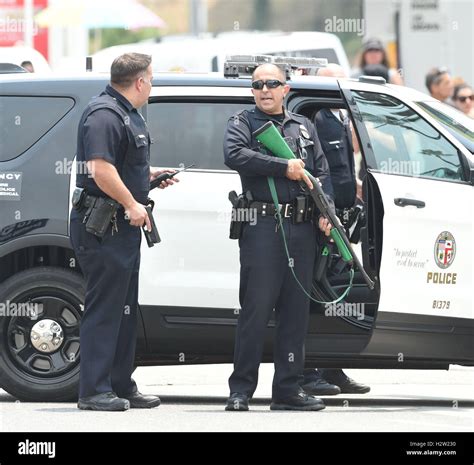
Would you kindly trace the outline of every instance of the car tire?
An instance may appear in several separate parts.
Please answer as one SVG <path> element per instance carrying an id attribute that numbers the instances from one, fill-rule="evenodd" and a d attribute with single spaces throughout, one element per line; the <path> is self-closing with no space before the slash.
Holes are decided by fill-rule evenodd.
<path id="1" fill-rule="evenodd" d="M 85 281 L 81 275 L 65 269 L 53 267 L 38 267 L 17 273 L 0 284 L 0 303 L 8 304 L 9 311 L 0 315 L 0 386 L 12 396 L 25 401 L 70 401 L 77 400 L 79 377 L 79 328 L 83 310 L 85 291 Z M 27 316 L 25 310 L 20 314 L 18 303 L 29 303 Z M 13 302 L 18 306 L 15 314 Z"/>

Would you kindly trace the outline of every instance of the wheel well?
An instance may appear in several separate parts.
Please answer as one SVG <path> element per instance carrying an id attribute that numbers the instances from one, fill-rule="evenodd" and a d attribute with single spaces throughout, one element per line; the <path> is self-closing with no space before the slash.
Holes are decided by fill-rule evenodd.
<path id="1" fill-rule="evenodd" d="M 33 246 L 14 251 L 7 255 L 0 257 L 0 283 L 17 273 L 26 270 L 36 267 L 52 266 L 66 269 L 81 274 L 79 265 L 72 249 L 55 246 Z"/>

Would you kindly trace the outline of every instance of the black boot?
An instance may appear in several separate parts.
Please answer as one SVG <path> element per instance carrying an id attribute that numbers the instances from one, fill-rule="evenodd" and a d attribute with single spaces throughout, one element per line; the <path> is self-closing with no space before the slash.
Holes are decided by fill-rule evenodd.
<path id="1" fill-rule="evenodd" d="M 79 398 L 77 405 L 79 409 L 85 410 L 106 411 L 124 411 L 130 409 L 130 402 L 126 399 L 121 398 L 117 397 L 114 392 L 107 392 L 92 396 Z"/>
<path id="2" fill-rule="evenodd" d="M 341 389 L 337 385 L 329 383 L 322 377 L 320 372 L 316 368 L 316 370 L 310 369 L 312 370 L 304 370 L 304 380 L 302 386 L 305 392 L 311 395 L 317 396 L 328 395 L 336 395 L 341 393 Z"/>
<path id="3" fill-rule="evenodd" d="M 270 406 L 270 410 L 285 410 L 308 411 L 316 411 L 324 409 L 325 405 L 321 399 L 310 396 L 303 391 L 301 391 L 296 394 L 292 396 L 281 399 L 273 399 L 273 400 Z"/>
<path id="4" fill-rule="evenodd" d="M 144 395 L 137 391 L 129 395 L 123 397 L 130 401 L 130 408 L 151 408 L 158 407 L 161 402 L 159 396 L 148 395 Z"/>
<path id="5" fill-rule="evenodd" d="M 325 369 L 321 374 L 328 382 L 336 384 L 341 389 L 341 393 L 354 394 L 364 394 L 370 392 L 370 386 L 359 383 L 354 380 L 350 378 L 344 373 L 342 369 Z"/>
<path id="6" fill-rule="evenodd" d="M 227 401 L 225 409 L 227 411 L 248 411 L 249 409 L 248 403 L 249 399 L 247 395 L 237 392 L 233 392 L 230 396 Z"/>

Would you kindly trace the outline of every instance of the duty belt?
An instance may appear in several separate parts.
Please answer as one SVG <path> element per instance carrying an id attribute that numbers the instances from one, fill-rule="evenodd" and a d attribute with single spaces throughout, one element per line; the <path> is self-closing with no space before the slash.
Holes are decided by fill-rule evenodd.
<path id="1" fill-rule="evenodd" d="M 284 218 L 292 218 L 299 217 L 300 221 L 297 222 L 307 221 L 311 220 L 313 216 L 314 210 L 314 205 L 308 201 L 305 206 L 298 209 L 294 203 L 289 203 L 279 204 L 280 215 Z M 272 203 L 268 203 L 255 201 L 250 204 L 249 209 L 255 209 L 257 213 L 262 216 L 275 216 L 276 212 L 275 205 Z"/>
<path id="2" fill-rule="evenodd" d="M 99 198 L 110 199 L 106 196 L 101 196 L 90 194 L 84 189 L 80 188 L 76 188 L 77 192 L 78 191 L 82 190 L 82 193 L 78 195 L 75 203 L 73 195 L 73 207 L 80 212 L 87 210 L 94 205 L 95 201 Z M 124 209 L 120 204 L 118 209 Z M 76 194 L 76 192 L 73 193 Z"/>

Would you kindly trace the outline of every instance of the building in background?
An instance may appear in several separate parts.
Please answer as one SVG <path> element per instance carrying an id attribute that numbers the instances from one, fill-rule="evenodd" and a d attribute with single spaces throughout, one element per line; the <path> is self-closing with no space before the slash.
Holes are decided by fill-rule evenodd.
<path id="1" fill-rule="evenodd" d="M 49 32 L 48 28 L 41 28 L 37 26 L 32 17 L 38 12 L 48 6 L 48 0 L 0 0 L 0 47 L 10 47 L 19 45 L 24 46 L 30 46 L 34 48 L 43 55 L 47 61 L 49 57 Z M 30 8 L 30 20 L 25 15 L 25 9 Z"/>
<path id="2" fill-rule="evenodd" d="M 28 45 L 28 31 L 33 34 L 31 43 L 49 62 L 53 70 L 76 72 L 85 68 L 85 57 L 101 49 L 120 44 L 142 42 L 145 38 L 150 44 L 161 41 L 179 40 L 247 31 L 299 31 L 324 32 L 337 35 L 351 64 L 356 67 L 356 58 L 364 39 L 374 37 L 381 39 L 386 48 L 391 67 L 399 69 L 406 85 L 425 92 L 424 77 L 430 68 L 446 66 L 454 77 L 460 76 L 470 84 L 474 83 L 473 49 L 474 39 L 474 0 L 241 0 L 234 2 L 227 0 L 0 0 L 0 46 Z M 56 10 L 55 14 L 43 14 L 46 8 Z M 25 21 L 29 13 L 36 21 Z"/>
<path id="3" fill-rule="evenodd" d="M 386 46 L 393 66 L 400 69 L 406 85 L 427 93 L 424 81 L 426 73 L 433 67 L 447 67 L 454 77 L 459 76 L 471 84 L 474 82 L 473 50 L 474 38 L 474 2 L 470 0 L 364 0 L 363 14 L 366 28 L 365 37 L 379 37 Z"/>

